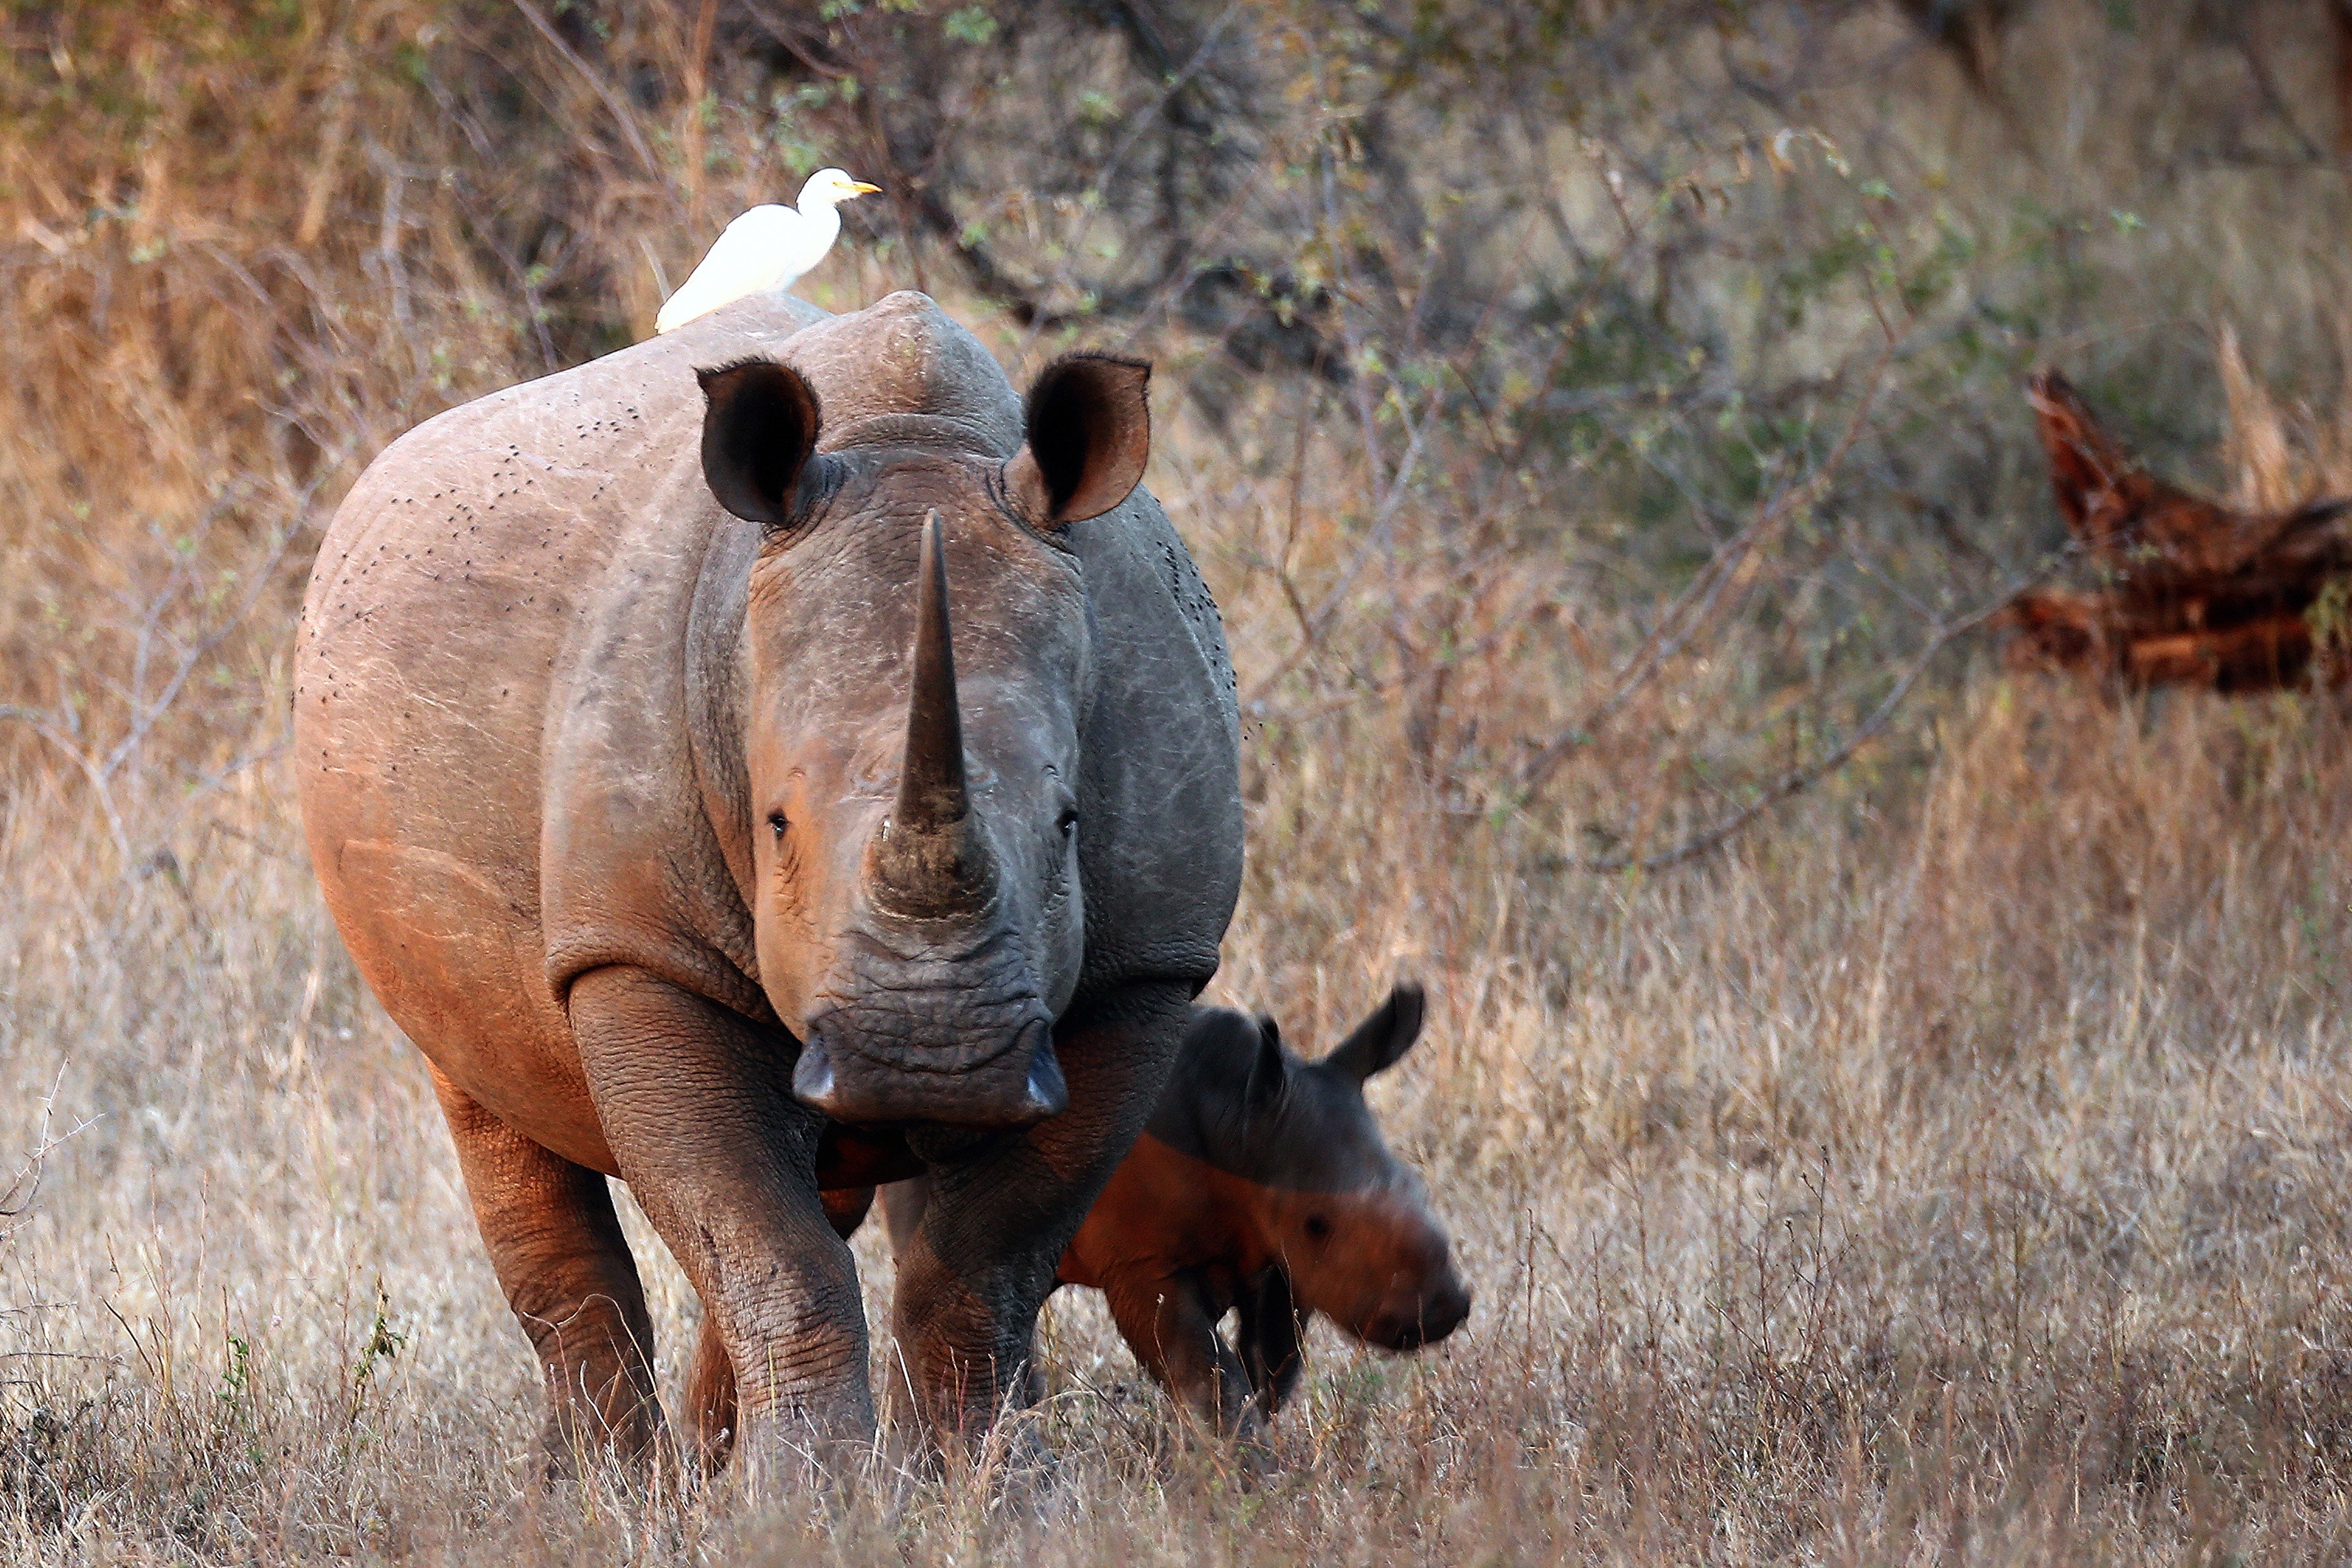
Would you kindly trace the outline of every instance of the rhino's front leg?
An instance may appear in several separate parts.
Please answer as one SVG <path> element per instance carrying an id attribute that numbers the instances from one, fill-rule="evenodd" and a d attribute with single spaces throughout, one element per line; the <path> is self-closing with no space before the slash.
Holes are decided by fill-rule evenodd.
<path id="1" fill-rule="evenodd" d="M 1054 1287 L 1060 1258 L 1114 1168 L 1131 1146 L 1162 1086 L 1186 1023 L 1191 989 L 1180 983 L 1128 987 L 1075 1010 L 1056 1030 L 1056 1050 L 1069 1086 L 1069 1110 L 1022 1133 L 988 1139 L 971 1156 L 934 1162 L 920 1218 L 898 1250 L 894 1314 L 903 1409 L 941 1440 L 977 1438 L 1006 1403 L 1026 1404 L 1034 1395 L 1033 1342 L 1037 1311 Z"/>
<path id="2" fill-rule="evenodd" d="M 719 1331 L 718 1319 L 705 1316 L 685 1391 L 689 1426 L 704 1474 L 716 1473 L 732 1451 L 734 1434 L 740 1422 L 733 1365 Z M 824 1191 L 820 1198 L 835 1233 L 847 1242 L 860 1226 L 877 1194 L 873 1187 Z"/>
<path id="3" fill-rule="evenodd" d="M 789 1096 L 790 1041 L 646 972 L 615 965 L 583 975 L 572 987 L 570 1009 L 586 1077 L 610 1147 L 640 1204 L 694 1284 L 732 1374 L 739 1429 L 734 1450 L 755 1468 L 870 1441 L 874 1426 L 866 1323 L 855 1266 L 815 1188 L 815 1154 L 824 1120 Z"/>

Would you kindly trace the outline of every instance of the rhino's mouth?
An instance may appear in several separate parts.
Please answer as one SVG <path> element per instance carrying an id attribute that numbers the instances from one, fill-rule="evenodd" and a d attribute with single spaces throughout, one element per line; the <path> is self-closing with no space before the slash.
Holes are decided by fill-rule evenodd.
<path id="1" fill-rule="evenodd" d="M 795 1097 L 836 1121 L 858 1124 L 920 1122 L 992 1130 L 1030 1126 L 1067 1108 L 1067 1089 L 1053 1044 L 1051 1018 L 1034 998 L 1019 1008 L 990 1008 L 959 1026 L 932 1024 L 929 1009 L 910 1009 L 900 997 L 890 1008 L 842 1007 L 812 1019 L 792 1079 Z"/>

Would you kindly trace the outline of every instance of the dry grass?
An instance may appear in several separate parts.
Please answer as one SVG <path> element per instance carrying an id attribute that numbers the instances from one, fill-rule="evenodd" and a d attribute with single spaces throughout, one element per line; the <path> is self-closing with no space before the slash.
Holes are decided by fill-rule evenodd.
<path id="1" fill-rule="evenodd" d="M 1050 1468 L 1001 1495 L 988 1478 L 906 1487 L 809 1525 L 534 1489 L 526 1458 L 536 1415 L 529 1364 L 476 1246 L 446 1141 L 407 1048 L 354 993 L 271 789 L 215 803 L 211 847 L 136 885 L 79 875 L 60 821 L 19 814 L 8 846 L 7 1131 L 25 1141 L 43 1096 L 103 1118 L 63 1144 L 5 1254 L 5 1544 L 12 1561 L 293 1561 L 320 1554 L 630 1561 L 1099 1559 L 2138 1562 L 2340 1559 L 2352 1432 L 2352 1213 L 2339 1171 L 2352 1131 L 2340 1029 L 2343 844 L 2352 837 L 2352 736 L 2308 708 L 2189 701 L 2118 713 L 2055 686 L 1983 684 L 1947 712 L 1916 805 L 1885 819 L 1825 801 L 1699 875 L 1606 884 L 1529 874 L 1525 843 L 1447 824 L 1404 770 L 1258 755 L 1272 782 L 1226 984 L 1324 1037 L 1398 967 L 1427 976 L 1439 1001 L 1429 1042 L 1384 1104 L 1401 1142 L 1428 1168 L 1481 1300 L 1455 1342 L 1412 1362 L 1319 1346 L 1309 1398 L 1276 1437 L 1279 1474 L 1252 1481 L 1180 1447 L 1097 1309 L 1063 1301 L 1045 1336 L 1055 1395 L 1034 1419 Z M 656 1292 L 665 1348 L 687 1344 L 691 1305 L 666 1264 Z M 1394 719 L 1340 725 L 1330 756 L 1391 754 Z"/>
<path id="2" fill-rule="evenodd" d="M 1527 803 L 1526 759 L 1590 715 L 1665 599 L 1704 574 L 1600 447 L 1497 470 L 1466 416 L 1404 441 L 1438 404 L 1244 383 L 1181 332 L 1160 335 L 1162 440 L 1152 477 L 1224 602 L 1248 706 L 1251 869 L 1219 988 L 1324 1041 L 1402 972 L 1432 986 L 1431 1037 L 1376 1097 L 1454 1226 L 1480 1301 L 1463 1333 L 1431 1355 L 1383 1361 L 1327 1341 L 1262 1472 L 1184 1445 L 1091 1301 L 1057 1300 L 1043 1340 L 1054 1396 L 975 1472 L 877 1483 L 804 1513 L 533 1484 L 534 1374 L 482 1257 L 422 1071 L 356 981 L 320 910 L 276 765 L 290 601 L 322 510 L 389 434 L 443 404 L 587 352 L 654 309 L 649 274 L 782 167 L 775 129 L 749 110 L 644 111 L 630 142 L 606 94 L 505 11 L 383 0 L 338 12 L 89 10 L 58 67 L 46 16 L 10 16 L 12 130 L 0 133 L 1 520 L 0 1154 L 66 1135 L 0 1224 L 0 1562 L 852 1562 L 2321 1563 L 2352 1556 L 2352 1103 L 2344 1017 L 2352 731 L 2327 700 L 2111 702 L 1969 655 L 1858 763 L 1705 859 L 1660 877 L 1584 875 L 1577 858 L 1670 842 L 1742 796 L 1710 773 L 1809 752 L 1854 710 L 1819 672 L 1877 668 L 1904 637 L 1837 621 L 1877 570 L 1918 583 L 1925 524 L 1869 500 L 1926 485 L 2008 560 L 2051 533 L 2010 362 L 2035 353 L 2160 364 L 2117 416 L 2136 447 L 2188 479 L 2227 395 L 2233 481 L 2265 505 L 2352 471 L 2333 395 L 2341 194 L 2304 175 L 2191 163 L 2126 192 L 2148 227 L 2029 224 L 2033 201 L 2101 212 L 2151 146 L 2195 139 L 2163 96 L 2217 92 L 2228 61 L 2183 52 L 2190 8 L 2146 7 L 2152 43 L 2117 66 L 2087 9 L 2038 6 L 2011 56 L 2032 157 L 1928 56 L 1791 105 L 1926 205 L 1879 207 L 1890 244 L 1968 229 L 1951 292 L 1997 302 L 2014 339 L 1969 359 L 1953 346 L 2000 312 L 1920 303 L 1840 496 L 1757 532 L 1754 604 L 1716 622 Z M 1773 423 L 1801 463 L 1856 405 L 1879 329 L 1850 277 L 1770 347 L 1826 379 Z M 1759 182 L 1714 215 L 1699 291 L 1748 312 L 1790 231 L 1851 216 L 1834 191 Z M 1613 435 L 1687 485 L 1727 404 L 1628 398 Z M 665 1375 L 690 1340 L 691 1296 L 648 1237 Z M 612 47 L 674 61 L 696 9 L 645 5 Z M 817 297 L 849 304 L 904 279 L 896 254 L 844 258 Z M 496 159 L 467 151 L 507 90 L 530 106 Z M 1016 363 L 1049 347 L 938 286 Z M 1901 37 L 1872 14 L 1850 23 L 1854 58 L 1884 56 Z"/>

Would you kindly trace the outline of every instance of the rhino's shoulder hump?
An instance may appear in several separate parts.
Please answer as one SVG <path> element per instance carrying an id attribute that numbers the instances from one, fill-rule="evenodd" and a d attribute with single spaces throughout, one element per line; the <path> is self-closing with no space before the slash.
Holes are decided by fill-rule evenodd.
<path id="1" fill-rule="evenodd" d="M 824 413 L 823 449 L 858 444 L 869 426 L 889 432 L 895 416 L 923 416 L 958 429 L 962 439 L 977 449 L 1007 458 L 1019 447 L 1024 434 L 1022 404 L 1003 368 L 975 335 L 920 292 L 896 292 L 861 310 L 831 318 L 796 335 L 782 357 L 814 384 Z"/>

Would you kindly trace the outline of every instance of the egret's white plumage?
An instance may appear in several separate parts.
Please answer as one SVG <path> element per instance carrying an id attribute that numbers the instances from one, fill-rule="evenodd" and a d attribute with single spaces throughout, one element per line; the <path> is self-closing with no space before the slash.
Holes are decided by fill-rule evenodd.
<path id="1" fill-rule="evenodd" d="M 796 208 L 765 204 L 750 209 L 732 220 L 689 278 L 664 304 L 656 318 L 656 331 L 666 332 L 755 291 L 787 289 L 824 258 L 840 232 L 838 204 L 877 190 L 877 186 L 856 180 L 838 168 L 825 168 L 812 175 L 803 187 Z"/>

